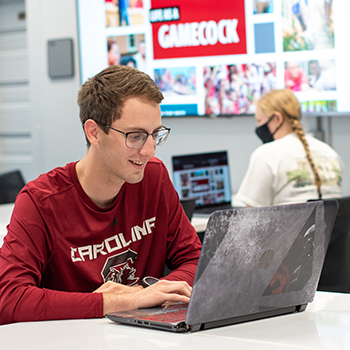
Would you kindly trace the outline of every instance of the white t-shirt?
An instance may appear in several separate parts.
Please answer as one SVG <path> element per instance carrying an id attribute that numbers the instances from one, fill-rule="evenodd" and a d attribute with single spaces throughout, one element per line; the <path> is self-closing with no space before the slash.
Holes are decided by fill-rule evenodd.
<path id="1" fill-rule="evenodd" d="M 313 171 L 307 159 L 305 150 L 298 136 L 294 133 L 290 133 L 283 138 L 264 144 L 256 149 L 251 156 L 247 173 L 235 198 L 246 205 L 256 207 L 292 203 L 303 202 L 312 199 L 318 199 L 318 194 Z M 318 140 L 311 136 L 307 135 L 306 139 L 309 145 L 312 157 L 317 169 L 322 182 L 321 190 L 323 199 L 332 198 L 337 198 L 341 196 L 341 182 L 344 165 L 340 157 L 330 146 L 323 142 Z"/>

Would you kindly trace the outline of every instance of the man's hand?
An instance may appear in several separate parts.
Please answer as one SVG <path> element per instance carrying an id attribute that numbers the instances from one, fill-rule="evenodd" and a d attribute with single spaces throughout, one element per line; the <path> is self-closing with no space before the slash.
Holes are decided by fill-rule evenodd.
<path id="1" fill-rule="evenodd" d="M 157 306 L 169 301 L 174 302 L 189 302 L 192 289 L 187 282 L 181 281 L 174 281 L 160 280 L 160 281 L 146 288 L 139 286 L 131 287 L 111 282 L 107 282 L 95 291 L 103 294 L 104 314 L 120 311 Z"/>
<path id="2" fill-rule="evenodd" d="M 160 280 L 160 281 L 138 292 L 137 307 L 138 308 L 152 307 L 153 306 L 160 305 L 167 301 L 178 302 L 189 302 L 192 290 L 192 287 L 189 286 L 187 282 L 181 281 L 176 281 Z"/>

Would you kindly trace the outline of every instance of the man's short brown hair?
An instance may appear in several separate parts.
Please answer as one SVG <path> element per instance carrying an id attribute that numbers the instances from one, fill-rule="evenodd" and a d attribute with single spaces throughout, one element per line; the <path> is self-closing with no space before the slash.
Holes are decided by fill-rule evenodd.
<path id="1" fill-rule="evenodd" d="M 111 125 L 115 120 L 120 118 L 124 104 L 129 98 L 135 98 L 160 104 L 164 97 L 160 91 L 159 88 L 151 77 L 143 72 L 129 66 L 114 65 L 105 69 L 88 80 L 83 84 L 81 89 L 78 93 L 78 104 L 80 108 L 80 118 L 83 125 L 89 119 L 95 120 L 107 134 L 109 129 L 102 126 L 106 125 Z"/>

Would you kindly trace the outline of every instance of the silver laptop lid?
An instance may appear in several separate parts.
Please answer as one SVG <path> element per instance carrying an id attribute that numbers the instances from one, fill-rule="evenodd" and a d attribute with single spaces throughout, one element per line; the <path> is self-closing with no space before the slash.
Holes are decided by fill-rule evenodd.
<path id="1" fill-rule="evenodd" d="M 326 206 L 323 201 L 258 208 L 246 208 L 215 212 L 210 217 L 206 231 L 186 320 L 190 325 L 203 323 L 293 306 L 306 304 L 312 301 L 316 290 L 337 209 L 337 201 L 330 201 Z"/>

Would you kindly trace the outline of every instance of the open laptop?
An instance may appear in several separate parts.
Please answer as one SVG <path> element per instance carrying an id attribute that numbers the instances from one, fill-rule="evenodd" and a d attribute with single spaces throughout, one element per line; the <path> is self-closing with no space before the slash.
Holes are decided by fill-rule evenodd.
<path id="1" fill-rule="evenodd" d="M 219 151 L 217 152 L 204 153 L 185 155 L 177 155 L 172 157 L 172 165 L 173 183 L 175 188 L 178 193 L 181 201 L 187 198 L 197 198 L 194 211 L 194 215 L 202 214 L 209 217 L 210 214 L 217 210 L 232 209 L 231 201 L 232 197 L 230 171 L 228 161 L 228 155 L 227 151 Z"/>
<path id="2" fill-rule="evenodd" d="M 212 214 L 208 223 L 189 304 L 181 305 L 171 304 L 164 307 L 148 308 L 108 314 L 107 317 L 115 322 L 177 332 L 190 332 L 302 311 L 306 309 L 307 304 L 313 301 L 338 207 L 337 201 L 331 200 L 258 208 L 247 208 L 219 211 Z"/>

